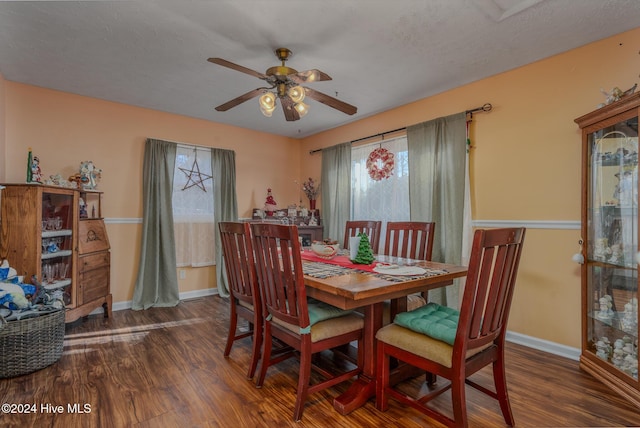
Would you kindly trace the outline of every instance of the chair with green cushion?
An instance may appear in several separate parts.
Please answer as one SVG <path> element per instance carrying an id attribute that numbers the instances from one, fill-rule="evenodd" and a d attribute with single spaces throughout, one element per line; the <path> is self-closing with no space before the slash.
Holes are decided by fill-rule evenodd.
<path id="1" fill-rule="evenodd" d="M 265 318 L 263 347 L 260 371 L 256 384 L 259 388 L 263 385 L 267 368 L 294 354 L 272 356 L 271 347 L 274 338 L 288 345 L 299 352 L 300 364 L 296 402 L 294 408 L 294 420 L 299 421 L 302 416 L 305 402 L 308 395 L 350 379 L 359 374 L 363 364 L 362 345 L 364 322 L 363 317 L 350 311 L 343 311 L 328 304 L 307 298 L 302 268 L 301 247 L 298 238 L 297 226 L 263 223 L 256 223 L 251 226 L 252 230 L 258 280 Z M 336 373 L 316 367 L 324 379 L 310 386 L 312 356 L 316 353 L 348 344 L 354 341 L 358 342 L 357 366 L 348 365 L 342 373 Z"/>
<path id="2" fill-rule="evenodd" d="M 453 427 L 467 427 L 469 423 L 466 408 L 465 384 L 468 384 L 498 401 L 505 421 L 508 425 L 513 426 L 514 421 L 509 401 L 505 373 L 504 346 L 507 322 L 525 234 L 525 228 L 507 228 L 488 230 L 477 230 L 474 236 L 467 278 L 460 311 L 433 304 L 429 304 L 410 312 L 398 314 L 393 323 L 377 331 L 376 407 L 384 412 L 389 406 L 387 398 L 391 397 L 418 410 L 443 424 Z M 390 383 L 390 357 L 402 361 L 436 376 L 449 380 L 439 385 L 429 385 L 425 394 L 419 397 L 409 395 Z M 493 367 L 494 391 L 467 378 L 489 364 Z M 427 402 L 447 390 L 451 390 L 452 411 L 445 415 Z M 434 376 L 428 376 L 429 381 L 435 380 Z"/>
<path id="3" fill-rule="evenodd" d="M 257 283 L 249 223 L 227 222 L 219 222 L 219 227 L 226 271 L 229 284 L 230 300 L 230 319 L 228 337 L 224 352 L 225 357 L 229 356 L 233 343 L 237 340 L 251 336 L 254 339 L 250 364 L 247 375 L 249 379 L 253 378 L 259 358 L 262 339 L 262 328 L 263 322 L 262 307 Z M 247 332 L 237 332 L 238 315 L 247 320 L 252 328 Z"/>

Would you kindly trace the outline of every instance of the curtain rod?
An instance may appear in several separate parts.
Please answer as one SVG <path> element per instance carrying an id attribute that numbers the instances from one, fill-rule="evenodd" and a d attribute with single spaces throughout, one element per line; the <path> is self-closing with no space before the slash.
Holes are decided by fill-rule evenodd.
<path id="1" fill-rule="evenodd" d="M 162 138 L 151 137 L 147 137 L 147 139 L 151 139 L 163 141 L 176 144 L 178 147 L 185 148 L 200 150 L 212 150 L 212 147 L 210 147 L 181 142 L 170 140 L 169 140 Z"/>
<path id="2" fill-rule="evenodd" d="M 403 127 L 388 131 L 349 141 L 350 144 L 373 138 L 382 136 L 383 137 L 388 134 L 394 133 L 399 131 L 406 130 L 406 127 Z M 472 118 L 474 112 L 488 112 L 492 110 L 492 105 L 489 103 L 485 103 L 483 106 L 468 110 L 465 111 L 465 114 L 469 114 Z M 322 151 L 322 149 L 309 150 L 309 154 L 313 154 Z"/>

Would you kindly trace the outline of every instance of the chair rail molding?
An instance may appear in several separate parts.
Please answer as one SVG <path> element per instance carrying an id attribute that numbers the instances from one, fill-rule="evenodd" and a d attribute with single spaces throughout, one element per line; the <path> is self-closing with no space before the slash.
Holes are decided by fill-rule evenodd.
<path id="1" fill-rule="evenodd" d="M 581 226 L 581 222 L 578 220 L 571 221 L 559 220 L 472 220 L 471 225 L 477 228 L 525 227 L 532 229 L 551 229 L 574 230 L 580 230 Z"/>

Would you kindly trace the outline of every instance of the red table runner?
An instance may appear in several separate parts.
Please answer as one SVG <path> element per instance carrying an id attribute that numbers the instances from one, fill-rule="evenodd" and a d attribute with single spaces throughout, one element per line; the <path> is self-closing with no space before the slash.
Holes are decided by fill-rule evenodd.
<path id="1" fill-rule="evenodd" d="M 301 253 L 301 258 L 308 261 L 325 263 L 335 265 L 341 266 L 347 268 L 360 270 L 375 273 L 374 269 L 377 264 L 376 260 L 371 265 L 361 264 L 357 264 L 350 261 L 349 256 L 339 255 L 331 259 L 326 259 L 318 256 L 312 251 L 306 250 Z"/>

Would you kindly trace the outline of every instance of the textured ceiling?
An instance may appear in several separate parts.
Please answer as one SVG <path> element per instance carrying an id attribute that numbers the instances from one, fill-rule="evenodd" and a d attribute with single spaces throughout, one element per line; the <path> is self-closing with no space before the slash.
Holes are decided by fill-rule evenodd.
<path id="1" fill-rule="evenodd" d="M 8 80 L 298 138 L 329 129 L 599 40 L 637 27 L 640 22 L 640 0 L 333 0 L 311 1 L 289 0 L 173 1 L 0 2 L 0 73 Z M 260 79 L 207 62 L 208 57 L 219 57 L 262 73 L 279 63 L 272 51 L 285 46 L 294 52 L 287 65 L 298 70 L 317 68 L 330 75 L 334 80 L 312 83 L 307 86 L 359 107 L 352 117 L 312 100 L 309 115 L 296 122 L 287 122 L 279 108 L 270 119 L 261 115 L 256 100 L 250 100 L 226 112 L 215 112 L 214 107 L 265 84 Z"/>

